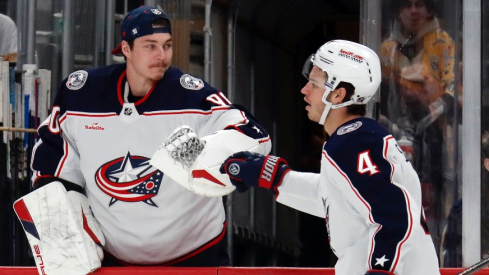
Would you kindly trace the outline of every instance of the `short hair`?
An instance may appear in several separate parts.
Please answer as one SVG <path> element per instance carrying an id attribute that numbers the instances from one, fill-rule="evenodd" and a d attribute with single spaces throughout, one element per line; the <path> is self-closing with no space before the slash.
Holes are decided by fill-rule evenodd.
<path id="1" fill-rule="evenodd" d="M 489 132 L 485 130 L 482 136 L 481 143 L 481 149 L 482 157 L 485 158 L 489 158 Z"/>
<path id="2" fill-rule="evenodd" d="M 363 105 L 357 104 L 352 104 L 347 106 L 347 113 L 351 115 L 356 115 L 365 116 L 366 112 L 366 105 L 362 104 Z M 350 83 L 341 81 L 337 86 L 336 89 L 343 88 L 346 90 L 346 94 L 343 100 L 343 102 L 350 100 L 354 93 L 355 89 L 355 87 Z M 327 80 L 328 79 L 328 75 L 325 71 L 321 71 L 323 72 L 326 79 Z"/>
<path id="3" fill-rule="evenodd" d="M 348 106 L 347 107 L 347 113 L 352 115 L 356 115 L 365 116 L 366 112 L 366 105 L 362 104 L 363 105 L 357 104 L 353 104 Z M 354 93 L 355 89 L 355 87 L 350 83 L 344 82 L 340 82 L 336 88 L 336 89 L 343 88 L 346 90 L 346 94 L 344 99 L 343 102 L 350 100 Z"/>

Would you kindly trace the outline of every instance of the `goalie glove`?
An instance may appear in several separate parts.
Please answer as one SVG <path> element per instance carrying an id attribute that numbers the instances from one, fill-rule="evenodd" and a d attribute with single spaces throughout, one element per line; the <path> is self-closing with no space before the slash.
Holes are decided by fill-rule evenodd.
<path id="1" fill-rule="evenodd" d="M 84 275 L 100 268 L 103 257 L 103 251 L 102 246 L 106 243 L 98 222 L 93 215 L 86 196 L 76 191 L 67 191 L 62 183 L 58 181 L 54 181 L 22 197 L 14 203 L 14 209 L 24 229 L 31 248 L 39 274 L 62 275 L 67 274 Z"/>
<path id="2" fill-rule="evenodd" d="M 232 184 L 235 185 L 239 192 L 244 192 L 250 187 L 261 187 L 267 189 L 274 195 L 278 193 L 277 189 L 280 185 L 286 173 L 291 170 L 286 161 L 280 157 L 269 155 L 266 156 L 261 154 L 244 151 L 234 154 L 225 160 L 220 169 L 221 173 L 225 173 L 229 175 Z"/>
<path id="3" fill-rule="evenodd" d="M 227 195 L 235 190 L 227 174 L 220 173 L 219 169 L 224 160 L 235 152 L 246 150 L 250 151 L 259 150 L 259 142 L 235 130 L 223 130 L 219 131 L 214 134 L 199 138 L 195 132 L 188 126 L 181 126 L 174 131 L 158 149 L 150 160 L 150 164 L 162 172 L 187 189 L 199 195 L 210 197 L 215 197 Z"/>

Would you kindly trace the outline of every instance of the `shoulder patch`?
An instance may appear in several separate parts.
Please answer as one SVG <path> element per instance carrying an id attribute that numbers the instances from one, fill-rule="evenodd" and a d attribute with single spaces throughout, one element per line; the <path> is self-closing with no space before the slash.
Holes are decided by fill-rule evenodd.
<path id="1" fill-rule="evenodd" d="M 66 83 L 66 87 L 71 90 L 77 90 L 83 87 L 86 82 L 88 75 L 87 71 L 83 70 L 79 70 L 70 74 Z"/>
<path id="2" fill-rule="evenodd" d="M 362 122 L 361 121 L 357 121 L 357 122 L 352 123 L 341 127 L 337 132 L 337 135 L 341 135 L 349 133 L 356 130 L 362 126 Z"/>
<path id="3" fill-rule="evenodd" d="M 200 79 L 192 76 L 188 74 L 181 75 L 180 82 L 182 86 L 183 87 L 190 90 L 199 90 L 203 88 L 204 86 L 204 82 Z"/>

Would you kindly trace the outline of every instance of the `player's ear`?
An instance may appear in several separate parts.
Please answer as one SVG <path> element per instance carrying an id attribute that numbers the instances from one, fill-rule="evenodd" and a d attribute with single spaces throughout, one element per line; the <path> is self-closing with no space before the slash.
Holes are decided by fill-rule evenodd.
<path id="1" fill-rule="evenodd" d="M 489 158 L 485 158 L 483 162 L 484 164 L 485 169 L 488 171 L 489 171 Z"/>
<path id="2" fill-rule="evenodd" d="M 334 104 L 339 104 L 343 102 L 343 101 L 346 96 L 346 89 L 342 87 L 341 88 L 337 88 L 337 89 L 333 91 L 333 97 L 331 102 Z"/>
<path id="3" fill-rule="evenodd" d="M 129 53 L 130 55 L 130 47 L 128 43 L 128 42 L 123 40 L 121 43 L 121 50 L 122 52 L 126 57 Z"/>

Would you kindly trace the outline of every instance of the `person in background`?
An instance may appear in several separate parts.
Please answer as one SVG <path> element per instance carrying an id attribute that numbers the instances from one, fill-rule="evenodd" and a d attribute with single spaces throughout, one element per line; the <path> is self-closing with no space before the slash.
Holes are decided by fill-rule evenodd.
<path id="1" fill-rule="evenodd" d="M 423 204 L 430 221 L 430 228 L 437 244 L 440 236 L 442 221 L 446 218 L 448 207 L 452 202 L 454 175 L 455 165 L 454 160 L 455 140 L 452 127 L 454 110 L 454 64 L 455 46 L 449 34 L 441 28 L 435 13 L 435 5 L 433 0 L 398 0 L 391 2 L 394 19 L 389 37 L 382 42 L 380 52 L 382 71 L 381 102 L 379 122 L 388 128 L 399 141 L 401 146 L 410 152 L 410 159 L 420 178 L 423 190 Z"/>

